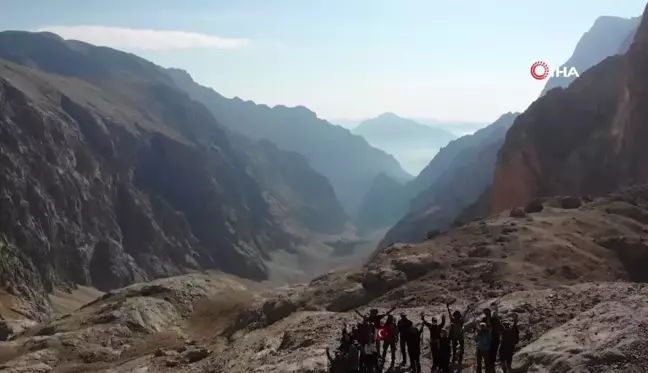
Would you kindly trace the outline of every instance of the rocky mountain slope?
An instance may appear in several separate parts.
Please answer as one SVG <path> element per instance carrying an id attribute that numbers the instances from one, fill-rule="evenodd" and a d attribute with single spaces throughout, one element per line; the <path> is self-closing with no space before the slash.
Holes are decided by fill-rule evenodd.
<path id="1" fill-rule="evenodd" d="M 391 226 L 394 222 L 396 217 L 405 215 L 407 205 L 404 199 L 404 193 L 406 186 L 391 178 L 383 174 L 379 174 L 375 179 L 365 197 L 359 210 L 359 214 L 355 221 L 356 228 L 360 234 L 377 229 Z"/>
<path id="2" fill-rule="evenodd" d="M 190 99 L 158 66 L 130 54 L 63 39 L 50 33 L 4 32 L 0 36 L 0 232 L 4 235 L 1 255 L 5 258 L 0 269 L 12 310 L 36 319 L 52 314 L 45 293 L 79 284 L 106 290 L 156 278 L 181 274 L 189 269 L 218 269 L 254 280 L 268 279 L 272 254 L 283 251 L 296 254 L 302 238 L 286 227 L 287 216 L 315 232 L 340 232 L 346 219 L 327 179 L 309 168 L 303 158 L 263 144 L 239 150 L 206 107 Z"/>
<path id="3" fill-rule="evenodd" d="M 502 317 L 507 318 L 514 312 L 520 317 L 521 345 L 513 366 L 521 372 L 563 371 L 568 372 L 644 372 L 648 365 L 644 352 L 648 342 L 647 318 L 648 294 L 647 277 L 642 264 L 648 260 L 648 187 L 636 187 L 594 200 L 560 196 L 536 202 L 528 214 L 518 208 L 453 229 L 418 245 L 394 245 L 380 252 L 362 268 L 330 273 L 305 284 L 261 292 L 221 277 L 194 275 L 155 281 L 111 292 L 71 314 L 52 322 L 25 328 L 16 326 L 9 342 L 0 342 L 0 363 L 7 372 L 88 371 L 115 372 L 326 372 L 325 347 L 334 347 L 342 324 L 356 322 L 352 307 L 385 309 L 395 305 L 415 321 L 421 311 L 431 316 L 444 314 L 444 302 L 452 299 L 454 308 L 474 310 L 468 313 L 465 371 L 474 368 L 472 337 L 478 310 L 497 300 Z M 424 358 L 425 368 L 429 369 L 429 359 Z"/>
<path id="4" fill-rule="evenodd" d="M 584 73 L 589 68 L 597 64 L 607 57 L 626 52 L 635 33 L 641 19 L 640 17 L 630 18 L 630 19 L 608 16 L 603 16 L 596 19 L 592 26 L 581 38 L 577 44 L 572 56 L 561 66 L 575 67 L 580 74 Z M 574 76 L 568 77 L 559 76 L 550 78 L 545 85 L 541 95 L 554 88 L 559 87 L 567 87 L 575 78 Z"/>
<path id="5" fill-rule="evenodd" d="M 254 141 L 232 133 L 229 137 L 235 147 L 243 151 L 247 156 L 249 162 L 252 166 L 255 178 L 263 188 L 264 195 L 269 203 L 274 216 L 281 222 L 308 232 L 328 234 L 339 234 L 344 230 L 348 219 L 343 208 L 339 202 L 331 185 L 325 177 L 310 168 L 307 159 L 298 153 L 284 151 L 280 149 L 273 143 L 267 140 Z"/>
<path id="6" fill-rule="evenodd" d="M 494 166 L 497 152 L 507 130 L 518 113 L 507 113 L 492 124 L 471 135 L 464 136 L 452 142 L 442 149 L 428 165 L 415 179 L 404 185 L 398 193 L 394 193 L 389 199 L 393 205 L 399 204 L 399 208 L 390 210 L 392 214 L 382 218 L 385 223 L 395 224 L 387 233 L 379 246 L 384 247 L 395 242 L 417 242 L 423 239 L 429 230 L 447 228 L 463 210 L 477 199 L 491 183 L 493 166 Z M 366 206 L 373 206 L 388 198 L 384 197 L 379 200 L 365 200 Z M 378 215 L 374 214 L 371 222 L 375 222 Z M 359 220 L 356 224 L 361 225 Z"/>
<path id="7" fill-rule="evenodd" d="M 385 113 L 377 117 L 366 120 L 353 129 L 353 133 L 361 136 L 372 145 L 395 156 L 407 171 L 415 175 L 419 173 L 430 161 L 439 149 L 445 146 L 451 141 L 457 139 L 455 135 L 443 129 L 431 127 L 417 122 L 413 120 L 400 117 L 392 113 Z"/>
<path id="8" fill-rule="evenodd" d="M 646 180 L 647 161 L 645 155 L 645 146 L 638 139 L 645 138 L 648 98 L 645 92 L 648 80 L 645 67 L 648 62 L 648 20 L 644 19 L 627 54 L 609 58 L 585 72 L 567 88 L 551 91 L 531 105 L 527 111 L 519 117 L 509 131 L 499 154 L 492 193 L 492 210 L 496 211 L 525 204 L 535 197 L 558 194 L 599 194 L 608 192 L 622 185 L 629 185 Z"/>
<path id="9" fill-rule="evenodd" d="M 495 155 L 515 117 L 507 114 L 489 127 L 484 128 L 471 135 L 462 137 L 441 150 L 423 171 L 413 180 L 407 184 L 407 190 L 398 197 L 405 205 L 409 204 L 408 213 L 403 216 L 390 218 L 394 226 L 388 233 L 379 246 L 383 247 L 394 242 L 416 242 L 424 237 L 428 231 L 446 228 L 456 220 L 462 220 L 487 214 L 491 207 L 489 186 L 494 178 L 490 173 L 496 161 Z M 566 65 L 575 66 L 581 74 L 607 57 L 612 56 L 625 50 L 636 31 L 640 18 L 625 19 L 616 17 L 600 17 L 579 42 L 572 56 Z M 572 78 L 552 78 L 547 83 L 543 94 L 553 88 L 570 85 Z M 562 127 L 554 120 L 550 126 L 557 130 Z M 554 136 L 561 137 L 556 131 L 546 137 L 547 142 Z M 545 106 L 536 112 L 543 113 L 549 109 Z M 565 192 L 553 190 L 546 195 Z M 562 123 L 571 121 L 565 117 L 561 117 Z M 472 180 L 468 184 L 463 180 Z M 471 174 L 477 175 L 476 180 Z M 580 115 L 574 111 L 574 116 Z"/>
<path id="10" fill-rule="evenodd" d="M 305 107 L 290 108 L 283 106 L 270 107 L 237 98 L 229 99 L 222 96 L 213 90 L 197 84 L 184 70 L 170 69 L 166 72 L 172 77 L 177 85 L 185 90 L 195 100 L 204 104 L 219 120 L 225 126 L 252 139 L 266 139 L 272 141 L 281 149 L 299 153 L 308 159 L 310 166 L 328 178 L 335 190 L 337 196 L 348 215 L 355 216 L 359 205 L 377 174 L 383 173 L 399 181 L 408 180 L 412 177 L 402 169 L 394 157 L 372 147 L 362 138 L 341 127 L 333 125 L 321 119 Z"/>

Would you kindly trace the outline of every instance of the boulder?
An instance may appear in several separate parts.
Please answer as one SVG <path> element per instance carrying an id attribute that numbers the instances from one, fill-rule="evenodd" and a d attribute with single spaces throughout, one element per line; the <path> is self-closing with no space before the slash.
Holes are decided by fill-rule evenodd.
<path id="1" fill-rule="evenodd" d="M 509 216 L 513 218 L 523 218 L 527 216 L 527 214 L 522 209 L 518 208 L 514 208 L 510 210 Z"/>
<path id="2" fill-rule="evenodd" d="M 524 208 L 524 212 L 527 213 L 537 213 L 543 211 L 544 207 L 543 202 L 541 199 L 537 199 L 528 203 Z"/>
<path id="3" fill-rule="evenodd" d="M 582 204 L 580 197 L 575 197 L 570 196 L 566 197 L 561 198 L 561 207 L 565 209 L 574 209 L 579 208 Z"/>
<path id="4" fill-rule="evenodd" d="M 429 255 L 409 255 L 392 260 L 391 264 L 394 269 L 403 273 L 409 282 L 420 277 L 433 270 L 438 269 L 442 264 Z"/>

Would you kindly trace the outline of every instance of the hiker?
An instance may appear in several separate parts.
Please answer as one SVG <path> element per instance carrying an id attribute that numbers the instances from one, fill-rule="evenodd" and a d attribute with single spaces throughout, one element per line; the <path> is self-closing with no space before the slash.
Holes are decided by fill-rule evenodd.
<path id="1" fill-rule="evenodd" d="M 463 360 L 464 348 L 464 331 L 463 329 L 464 319 L 460 311 L 457 310 L 451 313 L 449 304 L 446 304 L 449 317 L 451 322 L 450 325 L 449 337 L 451 342 L 452 352 L 452 362 L 455 363 L 462 364 Z"/>
<path id="2" fill-rule="evenodd" d="M 346 373 L 345 358 L 341 351 L 337 350 L 335 351 L 333 356 L 331 356 L 330 350 L 327 346 L 326 353 L 329 365 L 329 373 Z"/>
<path id="3" fill-rule="evenodd" d="M 499 347 L 501 342 L 502 326 L 501 321 L 498 315 L 497 303 L 492 303 L 491 306 L 493 312 L 488 308 L 483 310 L 485 321 L 490 331 L 491 339 L 487 367 L 487 373 L 495 373 L 495 365 L 497 360 Z"/>
<path id="4" fill-rule="evenodd" d="M 499 351 L 500 360 L 503 372 L 508 373 L 512 372 L 512 361 L 517 343 L 519 342 L 518 315 L 514 313 L 513 316 L 513 325 L 507 322 L 503 324 L 503 330 L 501 343 Z"/>
<path id="5" fill-rule="evenodd" d="M 449 334 L 445 329 L 442 329 L 440 333 L 439 345 L 438 356 L 437 354 L 438 362 L 438 366 L 442 373 L 450 373 L 450 369 L 451 341 Z"/>
<path id="6" fill-rule="evenodd" d="M 421 313 L 421 319 L 424 325 L 429 329 L 430 335 L 430 346 L 432 357 L 432 373 L 439 367 L 438 363 L 439 357 L 439 343 L 441 331 L 445 325 L 446 320 L 444 314 L 442 317 L 442 323 L 440 324 L 437 323 L 437 319 L 433 317 L 431 323 L 426 321 L 423 313 Z"/>
<path id="7" fill-rule="evenodd" d="M 376 329 L 382 326 L 381 322 L 383 318 L 390 315 L 396 308 L 396 305 L 389 310 L 389 311 L 384 314 L 379 314 L 378 309 L 371 309 L 368 315 L 363 315 L 356 309 L 353 310 L 363 319 L 367 318 L 369 321 Z"/>
<path id="8" fill-rule="evenodd" d="M 350 345 L 346 360 L 346 369 L 345 373 L 358 373 L 360 370 L 360 346 L 357 341 L 353 341 Z"/>
<path id="9" fill-rule="evenodd" d="M 362 346 L 361 359 L 361 370 L 365 373 L 380 373 L 379 361 L 379 357 L 377 348 L 375 343 L 369 342 Z M 375 335 L 372 331 L 370 337 L 375 339 Z"/>
<path id="10" fill-rule="evenodd" d="M 476 347 L 477 373 L 481 373 L 482 361 L 486 371 L 488 372 L 489 356 L 491 341 L 490 331 L 487 324 L 483 322 L 481 322 L 478 327 L 477 333 L 475 337 Z"/>
<path id="11" fill-rule="evenodd" d="M 359 343 L 363 346 L 366 344 L 374 342 L 371 336 L 373 333 L 373 326 L 365 315 L 362 322 L 359 323 L 357 327 L 357 339 Z"/>
<path id="12" fill-rule="evenodd" d="M 387 316 L 391 315 L 391 313 L 396 309 L 396 305 L 383 314 L 379 314 L 378 309 L 371 309 L 367 317 L 369 321 L 373 326 L 376 332 L 382 325 L 382 319 Z M 380 351 L 380 340 L 376 340 L 376 348 Z M 356 309 L 356 313 L 360 314 Z"/>
<path id="13" fill-rule="evenodd" d="M 407 363 L 407 334 L 413 326 L 412 321 L 408 319 L 406 314 L 401 313 L 400 317 L 401 317 L 397 324 L 397 328 L 399 337 L 401 357 L 402 360 L 400 365 L 404 367 Z"/>
<path id="14" fill-rule="evenodd" d="M 383 334 L 382 339 L 383 343 L 382 356 L 382 366 L 384 367 L 387 351 L 389 347 L 391 354 L 391 361 L 390 366 L 393 367 L 395 363 L 396 357 L 396 344 L 398 337 L 398 335 L 396 326 L 393 315 L 388 315 L 385 323 L 382 328 L 382 332 Z"/>
<path id="15" fill-rule="evenodd" d="M 421 373 L 421 364 L 420 360 L 421 350 L 421 342 L 423 331 L 423 325 L 421 325 L 419 329 L 414 326 L 410 327 L 410 330 L 406 333 L 407 341 L 407 348 L 410 360 L 410 370 L 414 373 Z"/>
<path id="16" fill-rule="evenodd" d="M 346 324 L 342 330 L 342 334 L 340 340 L 340 344 L 338 348 L 338 350 L 342 351 L 343 353 L 347 353 L 352 342 L 352 335 L 348 332 Z"/>

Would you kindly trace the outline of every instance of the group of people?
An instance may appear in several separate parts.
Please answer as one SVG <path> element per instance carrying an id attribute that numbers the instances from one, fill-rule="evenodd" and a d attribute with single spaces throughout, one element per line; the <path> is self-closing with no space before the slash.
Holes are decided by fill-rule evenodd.
<path id="1" fill-rule="evenodd" d="M 329 348 L 326 351 L 331 373 L 379 373 L 383 371 L 388 350 L 391 356 L 390 368 L 395 367 L 397 344 L 400 350 L 400 367 L 406 367 L 409 359 L 409 370 L 415 373 L 421 373 L 421 349 L 425 328 L 429 330 L 429 339 L 432 362 L 432 372 L 450 373 L 451 363 L 462 366 L 465 345 L 464 340 L 464 316 L 470 312 L 450 311 L 450 305 L 446 304 L 450 325 L 446 329 L 446 318 L 443 314 L 440 324 L 435 317 L 428 321 L 422 313 L 421 320 L 416 326 L 403 312 L 397 322 L 392 314 L 396 307 L 391 309 L 386 313 L 380 314 L 377 309 L 372 309 L 366 316 L 355 310 L 362 320 L 350 329 L 343 327 L 340 343 L 332 355 Z M 491 307 L 483 310 L 483 316 L 478 325 L 475 337 L 477 368 L 477 373 L 482 373 L 482 366 L 486 373 L 494 373 L 498 357 L 504 373 L 510 373 L 512 360 L 519 338 L 518 319 L 514 313 L 512 323 L 501 319 L 497 311 L 497 306 L 494 302 Z"/>

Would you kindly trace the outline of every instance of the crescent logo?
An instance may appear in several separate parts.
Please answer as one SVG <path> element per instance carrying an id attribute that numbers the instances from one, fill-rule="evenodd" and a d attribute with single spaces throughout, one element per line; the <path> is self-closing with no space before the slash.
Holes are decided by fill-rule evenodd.
<path id="1" fill-rule="evenodd" d="M 530 71 L 533 78 L 537 80 L 542 80 L 548 77 L 550 72 L 549 66 L 544 62 L 542 61 L 537 61 L 531 65 Z M 537 69 L 541 70 L 539 74 Z"/>
<path id="2" fill-rule="evenodd" d="M 387 333 L 385 329 L 379 329 L 378 332 L 378 338 L 381 339 L 385 338 Z"/>

